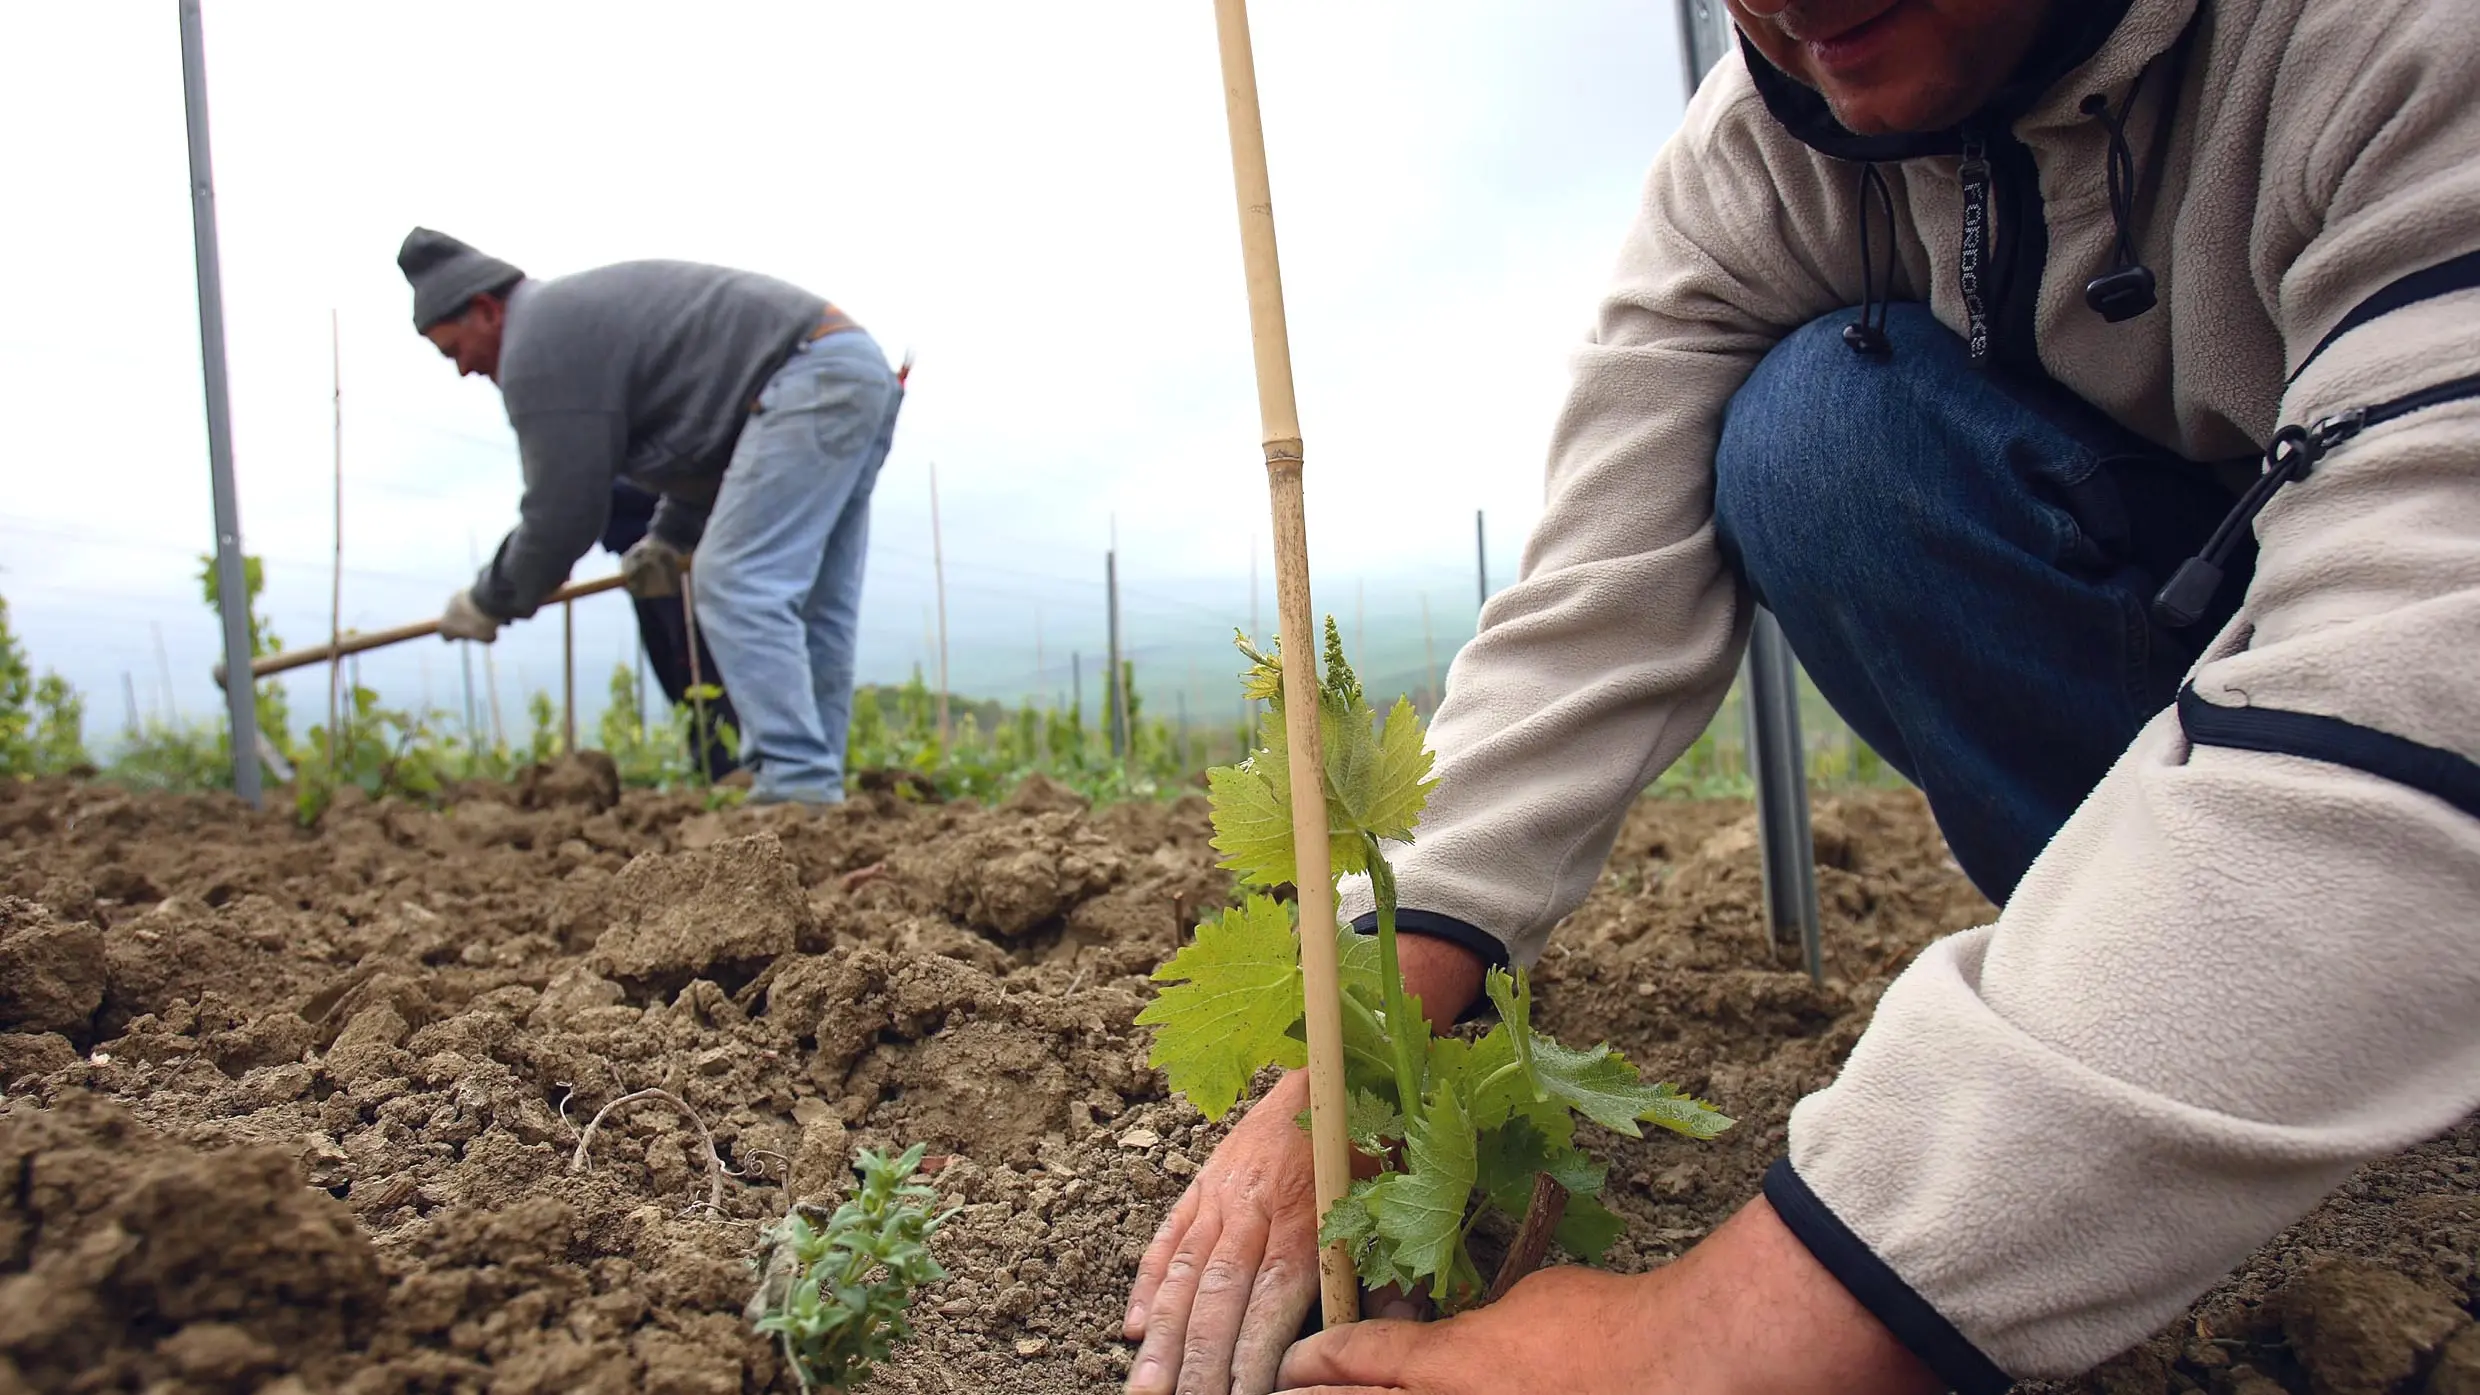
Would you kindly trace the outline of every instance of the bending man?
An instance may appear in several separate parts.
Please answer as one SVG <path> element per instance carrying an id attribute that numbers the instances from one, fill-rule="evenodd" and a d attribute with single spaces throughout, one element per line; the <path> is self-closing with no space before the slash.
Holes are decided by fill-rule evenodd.
<path id="1" fill-rule="evenodd" d="M 541 282 L 443 233 L 415 228 L 397 258 L 415 293 L 414 323 L 460 370 L 496 382 L 518 439 L 525 483 L 519 521 L 471 586 L 450 599 L 441 634 L 489 642 L 503 622 L 531 615 L 603 533 L 618 478 L 661 495 L 645 536 L 622 557 L 631 593 L 643 599 L 679 594 L 685 557 L 695 550 L 695 615 L 735 702 L 753 802 L 839 803 L 853 683 L 853 660 L 871 493 L 891 442 L 902 390 L 876 342 L 818 295 L 756 273 L 682 262 L 631 261 Z"/>

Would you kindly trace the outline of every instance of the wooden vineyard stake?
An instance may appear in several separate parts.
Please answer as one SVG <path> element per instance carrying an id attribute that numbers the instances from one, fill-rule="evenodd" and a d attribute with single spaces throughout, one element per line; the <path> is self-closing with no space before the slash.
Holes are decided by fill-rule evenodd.
<path id="1" fill-rule="evenodd" d="M 338 738 L 342 720 L 342 659 L 341 594 L 343 563 L 343 487 L 340 336 L 337 312 L 331 308 L 331 356 L 333 423 L 333 496 L 334 542 L 331 581 L 331 618 L 326 759 L 330 776 L 335 773 L 338 755 Z"/>
<path id="2" fill-rule="evenodd" d="M 1351 1184 L 1339 970 L 1321 739 L 1317 633 L 1313 616 L 1305 522 L 1303 449 L 1298 422 L 1268 171 L 1245 0 L 1216 0 L 1215 8 L 1249 305 L 1264 449 L 1272 511 L 1292 811 L 1317 1213 L 1320 1221 Z M 1323 1320 L 1329 1328 L 1359 1319 L 1358 1282 L 1349 1249 L 1337 1243 L 1323 1248 L 1320 1261 Z"/>

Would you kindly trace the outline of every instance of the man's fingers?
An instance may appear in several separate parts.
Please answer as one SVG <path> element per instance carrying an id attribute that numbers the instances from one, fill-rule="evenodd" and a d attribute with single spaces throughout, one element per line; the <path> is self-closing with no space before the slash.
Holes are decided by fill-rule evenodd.
<path id="1" fill-rule="evenodd" d="M 1200 1204 L 1198 1187 L 1192 1184 L 1165 1219 L 1141 1259 L 1123 1326 L 1123 1338 L 1134 1341 L 1144 1336 L 1150 1309 L 1171 1257 L 1196 1215 Z"/>
<path id="2" fill-rule="evenodd" d="M 1434 1340 L 1440 1331 L 1436 1325 L 1390 1320 L 1367 1320 L 1321 1331 L 1292 1346 L 1282 1362 L 1276 1390 L 1291 1391 L 1327 1386 L 1368 1386 L 1382 1389 L 1407 1387 L 1413 1350 L 1425 1334 Z"/>
<path id="3" fill-rule="evenodd" d="M 1231 1395 L 1266 1395 L 1273 1390 L 1281 1361 L 1319 1293 L 1315 1265 L 1304 1266 L 1294 1259 L 1277 1258 L 1264 1263 L 1249 1297 L 1248 1307 L 1234 1348 L 1231 1369 Z"/>
<path id="4" fill-rule="evenodd" d="M 1267 1229 L 1261 1217 L 1245 1214 L 1226 1218 L 1222 1236 L 1200 1271 L 1183 1344 L 1177 1388 L 1181 1395 L 1230 1395 L 1232 1358 L 1266 1246 Z"/>
<path id="5" fill-rule="evenodd" d="M 1179 1369 L 1196 1292 L 1208 1260 L 1221 1238 L 1222 1218 L 1219 1212 L 1203 1214 L 1191 1224 L 1171 1251 L 1158 1287 L 1148 1303 L 1143 1342 L 1134 1361 L 1125 1389 L 1128 1395 L 1171 1395 Z"/>

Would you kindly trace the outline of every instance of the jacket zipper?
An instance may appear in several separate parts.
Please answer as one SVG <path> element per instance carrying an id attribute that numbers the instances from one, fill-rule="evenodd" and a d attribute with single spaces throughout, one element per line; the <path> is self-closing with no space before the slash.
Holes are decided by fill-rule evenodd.
<path id="1" fill-rule="evenodd" d="M 2480 399 L 2480 374 L 2441 383 L 2373 406 L 2348 408 L 2320 419 L 2307 427 L 2281 427 L 2264 454 L 2260 475 L 2236 502 L 2197 555 L 2185 560 L 2154 598 L 2154 618 L 2166 627 L 2179 628 L 2193 623 L 2206 611 L 2223 578 L 2226 564 L 2237 543 L 2284 485 L 2304 479 L 2329 452 L 2366 430 L 2428 408 L 2462 400 Z"/>
<path id="2" fill-rule="evenodd" d="M 1989 356 L 1989 316 L 1985 297 L 1986 259 L 1989 237 L 1990 173 L 1985 143 L 1976 129 L 1969 129 L 1963 134 L 1962 159 L 1958 169 L 1963 205 L 1959 269 L 1959 283 L 1971 362 L 1977 368 L 1985 367 Z"/>
<path id="3" fill-rule="evenodd" d="M 1959 271 L 1971 363 L 1984 370 L 1993 363 L 2035 377 L 2047 377 L 2038 357 L 2035 314 L 2049 244 L 2037 164 L 2029 148 L 2006 129 L 1993 136 L 1975 124 L 1962 130 L 1962 159 L 1957 171 L 1963 198 L 1963 226 Z"/>

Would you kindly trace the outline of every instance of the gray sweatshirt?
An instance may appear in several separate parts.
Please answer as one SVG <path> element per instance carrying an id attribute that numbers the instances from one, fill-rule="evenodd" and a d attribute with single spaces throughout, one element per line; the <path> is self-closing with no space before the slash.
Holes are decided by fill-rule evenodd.
<path id="1" fill-rule="evenodd" d="M 684 551 L 695 546 L 754 397 L 826 309 L 823 297 L 761 274 L 686 262 L 641 260 L 518 285 L 510 298 L 498 380 L 520 450 L 525 486 L 519 521 L 475 580 L 472 599 L 486 613 L 507 619 L 530 615 L 599 538 L 606 520 L 614 479 L 623 476 L 662 496 L 650 532 Z"/>

